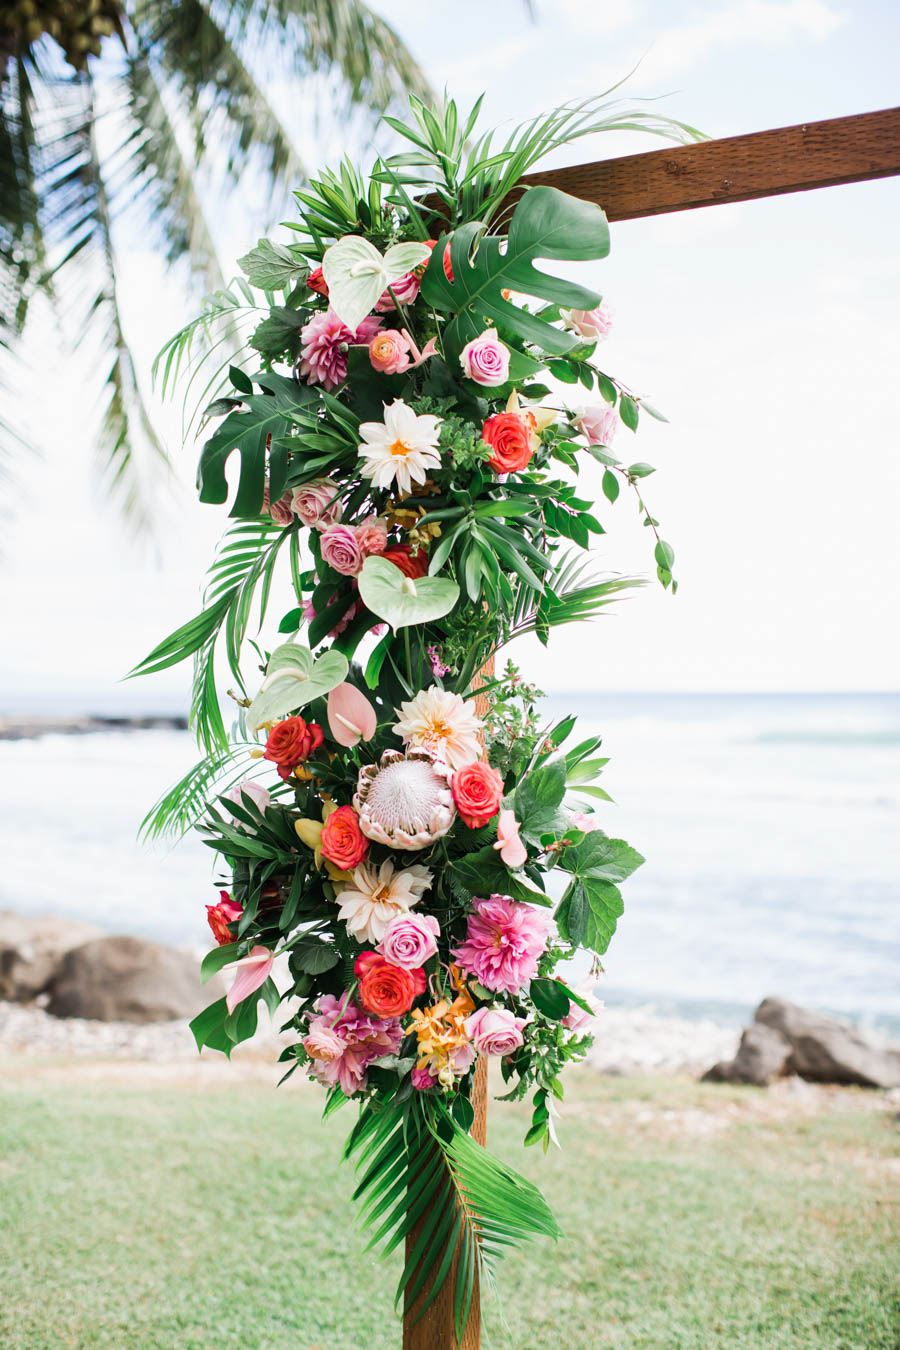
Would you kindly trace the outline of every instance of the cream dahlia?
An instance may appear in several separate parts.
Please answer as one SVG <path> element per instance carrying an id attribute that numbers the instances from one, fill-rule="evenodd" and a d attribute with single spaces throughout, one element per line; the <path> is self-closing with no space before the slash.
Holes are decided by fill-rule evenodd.
<path id="1" fill-rule="evenodd" d="M 406 757 L 394 749 L 386 751 L 378 763 L 364 766 L 360 771 L 353 805 L 359 816 L 360 829 L 368 838 L 383 844 L 404 850 L 423 849 L 448 832 L 456 815 L 453 796 L 445 774 L 436 769 L 433 756 L 427 749 L 412 749 Z"/>
<path id="2" fill-rule="evenodd" d="M 472 704 L 463 700 L 461 695 L 434 687 L 418 692 L 412 700 L 401 703 L 394 729 L 408 746 L 424 748 L 451 770 L 456 770 L 479 758 L 481 747 L 480 735 L 483 724 L 473 711 Z"/>
<path id="3" fill-rule="evenodd" d="M 373 487 L 388 488 L 396 481 L 398 488 L 407 493 L 412 492 L 412 482 L 424 484 L 429 468 L 440 468 L 440 457 L 437 448 L 438 429 L 441 419 L 433 415 L 418 415 L 402 400 L 398 399 L 389 405 L 384 405 L 384 422 L 363 422 L 359 428 L 363 441 L 358 448 L 359 455 L 365 462 L 361 470 L 363 476 L 371 479 Z"/>
<path id="4" fill-rule="evenodd" d="M 340 892 L 338 899 L 340 906 L 339 917 L 346 922 L 349 934 L 358 942 L 376 945 L 382 941 L 388 923 L 397 916 L 407 913 L 419 900 L 432 881 L 432 873 L 420 864 L 397 872 L 393 862 L 388 859 L 378 867 L 373 864 L 363 863 L 354 870 L 352 878 Z"/>

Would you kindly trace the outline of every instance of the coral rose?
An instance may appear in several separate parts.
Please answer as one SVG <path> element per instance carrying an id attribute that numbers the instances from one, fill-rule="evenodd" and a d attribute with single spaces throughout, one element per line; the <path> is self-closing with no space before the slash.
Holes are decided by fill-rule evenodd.
<path id="1" fill-rule="evenodd" d="M 427 551 L 420 547 L 414 556 L 409 545 L 398 545 L 393 548 L 385 550 L 381 556 L 395 565 L 409 578 L 414 580 L 425 576 L 428 569 L 428 558 Z"/>
<path id="2" fill-rule="evenodd" d="M 453 797 L 460 815 L 467 826 L 474 829 L 483 826 L 499 811 L 504 786 L 502 774 L 484 761 L 476 761 L 462 767 L 455 772 L 451 781 Z"/>
<path id="3" fill-rule="evenodd" d="M 491 448 L 492 452 L 488 462 L 493 470 L 498 473 L 518 472 L 525 468 L 531 460 L 536 444 L 534 428 L 528 414 L 523 415 L 515 412 L 502 412 L 489 417 L 483 425 L 482 438 Z"/>
<path id="4" fill-rule="evenodd" d="M 274 725 L 267 739 L 263 757 L 276 764 L 281 777 L 286 778 L 323 743 L 324 735 L 322 728 L 316 723 L 308 723 L 300 716 L 291 716 Z"/>
<path id="5" fill-rule="evenodd" d="M 232 899 L 228 891 L 222 890 L 220 894 L 220 902 L 214 906 L 210 905 L 206 906 L 208 923 L 218 945 L 227 945 L 236 941 L 236 937 L 229 929 L 228 925 L 237 921 L 243 913 L 243 907 Z"/>
<path id="6" fill-rule="evenodd" d="M 344 871 L 352 870 L 362 861 L 368 850 L 369 842 L 360 829 L 358 816 L 351 806 L 346 805 L 338 808 L 329 815 L 323 826 L 320 844 L 322 855 Z"/>
<path id="7" fill-rule="evenodd" d="M 365 951 L 359 955 L 354 966 L 354 972 L 359 980 L 358 998 L 363 1008 L 374 1015 L 383 1018 L 397 1017 L 409 1011 L 415 998 L 425 991 L 426 981 L 424 971 L 420 969 L 411 971 L 393 965 L 378 953 Z"/>

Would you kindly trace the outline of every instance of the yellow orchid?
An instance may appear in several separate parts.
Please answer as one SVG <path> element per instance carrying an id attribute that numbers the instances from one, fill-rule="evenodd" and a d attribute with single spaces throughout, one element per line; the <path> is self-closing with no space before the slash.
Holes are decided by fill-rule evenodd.
<path id="1" fill-rule="evenodd" d="M 535 431 L 538 435 L 555 421 L 559 415 L 558 410 L 542 407 L 527 407 L 523 409 L 520 404 L 517 391 L 514 389 L 511 393 L 507 403 L 506 412 L 521 415 L 528 415 L 533 419 Z"/>

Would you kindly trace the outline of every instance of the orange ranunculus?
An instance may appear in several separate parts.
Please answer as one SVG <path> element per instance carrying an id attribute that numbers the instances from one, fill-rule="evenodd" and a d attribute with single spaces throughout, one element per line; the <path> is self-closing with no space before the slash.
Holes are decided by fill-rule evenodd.
<path id="1" fill-rule="evenodd" d="M 331 813 L 324 822 L 320 842 L 322 855 L 344 871 L 350 871 L 360 863 L 368 851 L 369 841 L 360 829 L 358 815 L 352 806 L 346 805 L 338 808 Z"/>
<path id="2" fill-rule="evenodd" d="M 409 1010 L 415 998 L 425 991 L 426 979 L 423 969 L 408 970 L 393 965 L 377 952 L 363 951 L 355 961 L 354 972 L 359 980 L 358 998 L 363 1008 L 374 1015 L 383 1018 L 398 1017 Z"/>
<path id="3" fill-rule="evenodd" d="M 385 551 L 380 555 L 385 559 L 391 562 L 403 572 L 405 576 L 414 580 L 425 576 L 428 569 L 428 558 L 427 551 L 421 546 L 414 556 L 409 545 L 399 545 Z"/>
<path id="4" fill-rule="evenodd" d="M 528 465 L 536 447 L 533 419 L 529 413 L 503 412 L 489 417 L 484 423 L 482 437 L 492 450 L 489 463 L 496 473 L 519 472 Z"/>
<path id="5" fill-rule="evenodd" d="M 317 723 L 307 723 L 301 716 L 291 716 L 275 724 L 269 734 L 264 751 L 264 758 L 276 764 L 281 777 L 287 779 L 295 769 L 321 746 L 325 735 Z"/>

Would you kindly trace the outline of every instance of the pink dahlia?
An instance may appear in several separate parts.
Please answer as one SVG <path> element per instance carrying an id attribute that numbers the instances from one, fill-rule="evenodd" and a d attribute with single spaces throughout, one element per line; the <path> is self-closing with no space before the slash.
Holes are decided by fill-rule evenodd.
<path id="1" fill-rule="evenodd" d="M 515 994 L 537 973 L 539 958 L 546 949 L 549 926 L 548 917 L 527 903 L 517 902 L 506 896 L 494 894 L 488 899 L 475 899 L 473 913 L 469 915 L 466 940 L 451 953 L 466 974 L 471 975 L 487 989 Z"/>
<path id="2" fill-rule="evenodd" d="M 325 390 L 331 390 L 343 382 L 347 372 L 347 349 L 352 344 L 368 344 L 381 326 L 381 318 L 367 316 L 361 323 L 355 333 L 348 329 L 330 307 L 325 313 L 316 313 L 301 331 L 301 354 L 300 375 L 311 384 L 321 384 Z"/>
<path id="3" fill-rule="evenodd" d="M 327 1086 L 338 1084 L 347 1097 L 366 1087 L 368 1066 L 375 1060 L 398 1051 L 403 1038 L 400 1019 L 370 1016 L 344 994 L 340 1000 L 331 994 L 319 998 L 314 1006 L 317 1016 L 310 1019 L 308 1032 L 304 1045 L 311 1057 L 310 1073 Z"/>

